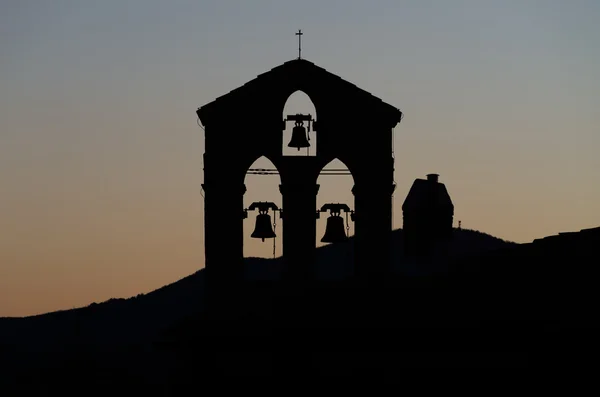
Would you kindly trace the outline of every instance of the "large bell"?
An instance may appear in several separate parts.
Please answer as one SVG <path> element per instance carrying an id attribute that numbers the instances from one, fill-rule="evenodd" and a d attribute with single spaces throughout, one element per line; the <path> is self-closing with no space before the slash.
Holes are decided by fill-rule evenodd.
<path id="1" fill-rule="evenodd" d="M 253 238 L 261 238 L 264 243 L 265 238 L 272 238 L 276 237 L 276 235 L 272 228 L 271 217 L 269 214 L 258 214 L 256 219 L 255 228 L 251 236 Z"/>
<path id="2" fill-rule="evenodd" d="M 345 231 L 343 218 L 339 215 L 333 215 L 329 217 L 328 216 L 327 221 L 326 230 L 324 235 L 321 240 L 321 242 L 330 243 L 334 243 L 344 241 L 348 239 Z"/>
<path id="3" fill-rule="evenodd" d="M 292 131 L 292 136 L 290 141 L 287 147 L 294 147 L 298 149 L 303 148 L 310 147 L 310 143 L 307 139 L 306 131 L 305 127 L 300 124 L 301 123 L 296 123 L 296 125 Z"/>

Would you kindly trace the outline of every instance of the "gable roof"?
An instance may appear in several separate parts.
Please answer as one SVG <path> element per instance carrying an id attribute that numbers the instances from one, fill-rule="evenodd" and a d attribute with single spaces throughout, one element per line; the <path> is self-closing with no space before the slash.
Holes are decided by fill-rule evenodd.
<path id="1" fill-rule="evenodd" d="M 217 98 L 213 101 L 199 108 L 197 112 L 202 121 L 209 113 L 218 112 L 222 109 L 231 110 L 232 103 L 241 102 L 257 93 L 268 96 L 268 90 L 285 84 L 296 86 L 308 81 L 318 81 L 320 85 L 326 85 L 329 89 L 338 93 L 340 98 L 347 101 L 351 99 L 355 102 L 379 108 L 384 112 L 392 115 L 396 122 L 400 121 L 402 114 L 400 110 L 393 106 L 384 102 L 379 98 L 334 74 L 304 59 L 296 59 L 284 63 L 260 75 L 237 88 Z"/>
<path id="2" fill-rule="evenodd" d="M 445 185 L 442 183 L 435 181 L 423 179 L 415 179 L 415 180 L 402 206 L 403 211 L 407 211 L 430 210 L 436 208 L 453 211 L 454 206 Z"/>

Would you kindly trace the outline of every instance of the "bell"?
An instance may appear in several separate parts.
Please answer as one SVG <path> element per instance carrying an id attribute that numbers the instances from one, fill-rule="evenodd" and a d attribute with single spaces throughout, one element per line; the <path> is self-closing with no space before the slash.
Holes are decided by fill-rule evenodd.
<path id="1" fill-rule="evenodd" d="M 310 144 L 307 139 L 305 127 L 299 124 L 296 124 L 292 131 L 292 136 L 290 141 L 287 147 L 294 147 L 298 149 L 298 151 L 302 148 L 310 147 Z"/>
<path id="2" fill-rule="evenodd" d="M 321 242 L 330 243 L 334 243 L 344 241 L 348 239 L 344 227 L 344 222 L 342 217 L 338 215 L 331 215 L 327 220 L 326 230 L 324 235 L 321 240 Z"/>
<path id="3" fill-rule="evenodd" d="M 265 238 L 272 238 L 276 237 L 276 235 L 272 228 L 271 218 L 269 214 L 258 214 L 256 219 L 255 228 L 251 236 L 253 238 L 261 238 L 264 243 Z"/>

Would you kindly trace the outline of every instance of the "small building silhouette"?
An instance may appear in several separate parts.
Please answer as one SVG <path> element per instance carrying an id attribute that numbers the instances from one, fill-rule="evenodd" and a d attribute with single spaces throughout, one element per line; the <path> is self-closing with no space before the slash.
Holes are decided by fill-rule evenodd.
<path id="1" fill-rule="evenodd" d="M 452 238 L 454 206 L 445 185 L 439 182 L 439 174 L 428 174 L 426 179 L 416 179 L 413 184 L 402 206 L 403 214 L 403 226 L 405 253 L 409 255 L 419 255 L 431 253 L 440 242 L 447 241 Z"/>

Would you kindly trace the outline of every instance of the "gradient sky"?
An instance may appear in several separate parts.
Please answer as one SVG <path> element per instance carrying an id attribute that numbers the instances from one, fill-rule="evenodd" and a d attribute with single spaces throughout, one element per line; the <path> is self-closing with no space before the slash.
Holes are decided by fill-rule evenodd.
<path id="1" fill-rule="evenodd" d="M 201 197 L 203 138 L 194 110 L 297 55 L 297 29 L 303 29 L 303 57 L 355 84 L 402 110 L 406 117 L 395 130 L 396 182 L 394 225 L 401 228 L 401 205 L 414 179 L 433 172 L 445 183 L 455 204 L 455 223 L 520 243 L 555 233 L 600 225 L 600 24 L 600 2 L 593 0 L 324 1 L 76 0 L 5 0 L 0 3 L 0 285 L 0 316 L 22 316 L 81 306 L 115 297 L 127 297 L 150 291 L 188 275 L 203 266 L 203 201 Z M 352 203 L 352 177 L 322 176 L 319 205 L 329 201 Z M 247 204 L 255 200 L 281 201 L 278 176 L 247 176 Z M 272 242 L 250 241 L 245 248 L 245 256 L 272 257 Z M 286 111 L 310 111 L 301 95 L 291 98 Z M 251 233 L 255 219 L 246 219 L 246 237 Z M 325 219 L 319 222 L 318 239 L 322 235 Z M 254 166 L 270 166 L 261 161 Z"/>

